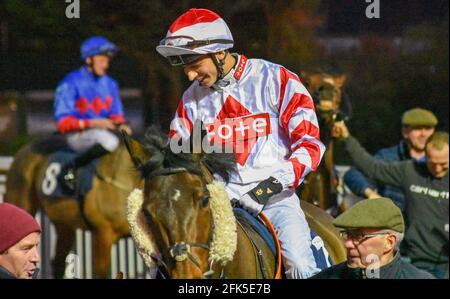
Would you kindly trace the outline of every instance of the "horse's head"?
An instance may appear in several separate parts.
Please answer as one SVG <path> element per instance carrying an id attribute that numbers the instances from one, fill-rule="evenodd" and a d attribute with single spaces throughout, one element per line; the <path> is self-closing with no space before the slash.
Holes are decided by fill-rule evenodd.
<path id="1" fill-rule="evenodd" d="M 323 127 L 331 129 L 333 122 L 345 118 L 349 112 L 343 113 L 341 108 L 342 96 L 342 88 L 346 81 L 346 74 L 336 76 L 324 73 L 316 73 L 312 74 L 302 73 L 302 77 L 306 87 L 310 93 L 314 101 L 317 111 L 317 115 L 320 123 Z M 346 109 L 350 109 L 350 107 L 345 107 Z"/>
<path id="2" fill-rule="evenodd" d="M 213 216 L 210 206 L 211 192 L 204 174 L 205 168 L 212 173 L 220 172 L 227 180 L 227 173 L 235 167 L 235 162 L 231 159 L 232 155 L 220 154 L 198 154 L 184 153 L 174 154 L 170 148 L 167 136 L 165 136 L 153 129 L 148 131 L 146 135 L 146 142 L 143 144 L 125 137 L 127 146 L 136 167 L 140 170 L 145 181 L 143 193 L 143 202 L 142 209 L 156 244 L 160 256 L 159 265 L 173 278 L 201 278 L 209 268 L 208 262 L 211 252 L 211 240 L 213 236 Z"/>

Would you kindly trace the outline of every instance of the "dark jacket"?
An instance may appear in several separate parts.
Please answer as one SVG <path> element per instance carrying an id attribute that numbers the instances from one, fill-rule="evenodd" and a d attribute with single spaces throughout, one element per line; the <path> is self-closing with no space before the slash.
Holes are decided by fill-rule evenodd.
<path id="1" fill-rule="evenodd" d="M 17 279 L 17 277 L 13 274 L 7 270 L 3 267 L 0 266 L 0 279 Z M 38 277 L 39 273 L 39 268 L 36 268 L 36 271 L 34 273 L 32 278 L 35 279 Z"/>
<path id="2" fill-rule="evenodd" d="M 375 182 L 366 177 L 365 175 L 356 168 L 352 167 L 346 173 L 344 177 L 344 182 L 352 192 L 359 196 L 364 197 L 363 191 L 367 188 L 376 189 L 381 196 L 389 198 L 404 212 L 405 210 L 405 203 L 404 194 L 401 188 L 389 184 L 385 184 L 379 181 Z M 411 159 L 407 144 L 402 140 L 398 145 L 381 149 L 375 153 L 374 157 L 379 160 L 388 161 L 402 161 Z"/>
<path id="3" fill-rule="evenodd" d="M 434 279 L 435 277 L 429 273 L 423 270 L 421 270 L 410 264 L 405 262 L 400 258 L 400 254 L 396 254 L 395 258 L 389 264 L 385 265 L 379 269 L 379 273 L 375 274 L 374 272 L 366 273 L 366 269 L 356 268 L 349 268 L 346 262 L 330 267 L 311 277 L 311 279 L 377 279 L 375 278 L 384 279 Z"/>
<path id="4" fill-rule="evenodd" d="M 4 268 L 0 266 L 0 279 L 16 279 L 16 276 L 14 275 L 10 272 Z"/>

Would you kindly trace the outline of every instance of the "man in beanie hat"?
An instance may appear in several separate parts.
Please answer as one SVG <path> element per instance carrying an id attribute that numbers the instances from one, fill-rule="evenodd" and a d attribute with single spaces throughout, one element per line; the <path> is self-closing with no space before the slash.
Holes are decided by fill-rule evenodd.
<path id="1" fill-rule="evenodd" d="M 374 157 L 380 160 L 389 161 L 402 161 L 411 159 L 422 162 L 425 158 L 425 145 L 426 141 L 434 132 L 438 121 L 435 115 L 430 111 L 420 108 L 414 108 L 404 112 L 401 121 L 402 128 L 401 133 L 403 138 L 397 145 L 390 147 L 381 149 L 375 153 Z M 390 198 L 404 213 L 405 209 L 405 200 L 403 191 L 398 187 L 380 182 L 374 182 L 368 178 L 356 168 L 352 167 L 344 176 L 344 182 L 354 194 L 366 198 L 376 198 L 382 196 Z"/>
<path id="2" fill-rule="evenodd" d="M 408 263 L 401 260 L 398 248 L 400 243 L 403 238 L 404 230 L 404 222 L 402 214 L 399 208 L 388 198 L 378 198 L 369 200 L 361 201 L 342 214 L 333 221 L 334 225 L 342 230 L 341 233 L 344 239 L 344 245 L 347 250 L 347 261 L 324 270 L 312 278 L 321 279 L 361 279 L 365 278 L 398 279 L 429 279 L 434 277 L 426 271 L 420 270 Z"/>
<path id="3" fill-rule="evenodd" d="M 436 132 L 427 139 L 425 147 L 426 157 L 426 162 L 418 162 L 413 160 L 394 162 L 380 161 L 371 156 L 359 143 L 356 139 L 351 136 L 344 122 L 339 122 L 334 125 L 332 135 L 344 141 L 345 148 L 356 166 L 369 178 L 393 185 L 402 189 L 405 195 L 406 205 L 405 216 L 407 227 L 404 243 L 402 245 L 402 254 L 407 256 L 416 267 L 426 270 L 439 278 L 448 278 L 449 254 L 449 177 L 448 173 L 449 165 L 449 136 L 447 132 Z"/>
<path id="4" fill-rule="evenodd" d="M 8 203 L 0 203 L 0 279 L 9 279 L 22 278 L 29 279 L 37 277 L 38 272 L 37 263 L 41 260 L 37 249 L 40 239 L 41 228 L 34 218 L 24 210 Z"/>

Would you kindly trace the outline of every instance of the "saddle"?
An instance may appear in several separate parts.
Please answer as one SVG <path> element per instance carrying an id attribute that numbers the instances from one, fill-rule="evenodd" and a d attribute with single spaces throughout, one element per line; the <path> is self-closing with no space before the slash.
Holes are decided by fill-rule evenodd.
<path id="1" fill-rule="evenodd" d="M 244 209 L 240 208 L 234 208 L 233 211 L 236 219 L 246 232 L 250 238 L 256 234 L 262 238 L 269 248 L 277 261 L 275 269 L 276 269 L 276 273 L 275 278 L 281 278 L 283 272 L 282 269 L 283 267 L 281 263 L 281 246 L 275 231 L 271 225 L 269 220 L 262 214 L 257 217 L 255 217 Z M 323 240 L 316 232 L 311 229 L 311 249 L 316 262 L 317 267 L 322 270 L 327 268 L 334 264 L 325 247 Z M 263 260 L 259 258 L 259 264 L 264 273 L 265 266 Z M 253 239 L 253 245 L 255 243 Z"/>
<path id="2" fill-rule="evenodd" d="M 76 189 L 74 194 L 67 194 L 60 185 L 58 179 L 62 169 L 72 161 L 78 154 L 68 148 L 62 148 L 64 149 L 59 149 L 51 154 L 46 166 L 43 178 L 39 190 L 40 196 L 54 199 L 59 198 L 69 198 L 77 200 L 81 200 L 87 192 L 91 191 L 93 179 L 97 172 L 97 166 L 99 162 L 99 159 L 95 159 L 86 165 L 77 170 L 77 176 L 78 180 L 76 183 Z"/>

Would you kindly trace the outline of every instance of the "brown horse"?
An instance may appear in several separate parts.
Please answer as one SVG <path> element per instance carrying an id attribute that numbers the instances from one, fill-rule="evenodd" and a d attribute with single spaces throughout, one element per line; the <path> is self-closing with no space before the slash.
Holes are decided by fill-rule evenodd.
<path id="1" fill-rule="evenodd" d="M 131 195 L 129 201 L 137 202 L 135 209 L 141 211 L 141 227 L 138 233 L 136 227 L 139 220 L 129 220 L 132 227 L 132 234 L 145 261 L 149 260 L 150 252 L 158 252 L 152 255 L 153 261 L 162 271 L 172 278 L 273 278 L 276 264 L 271 252 L 260 236 L 253 232 L 241 222 L 237 222 L 231 210 L 231 205 L 223 185 L 212 179 L 211 173 L 217 173 L 226 180 L 230 172 L 234 170 L 235 162 L 232 154 L 192 154 L 186 153 L 174 154 L 168 146 L 167 137 L 159 134 L 147 134 L 148 142 L 144 145 L 125 136 L 130 154 L 136 166 L 140 170 L 145 181 L 142 199 L 135 201 Z M 332 217 L 322 210 L 305 202 L 302 205 L 309 223 L 323 239 L 333 261 L 337 263 L 345 260 L 345 250 L 337 232 L 331 223 Z M 264 268 L 259 261 L 258 250 L 263 263 Z"/>
<path id="2" fill-rule="evenodd" d="M 335 121 L 340 120 L 343 115 L 341 111 L 342 87 L 345 83 L 346 79 L 345 75 L 334 76 L 324 73 L 316 73 L 314 74 L 302 74 L 305 86 L 313 97 L 317 113 L 320 129 L 320 133 L 321 141 L 326 145 L 326 151 L 317 171 L 311 173 L 306 177 L 305 181 L 300 189 L 300 198 L 317 206 L 327 211 L 334 216 L 339 213 L 340 207 L 337 206 L 336 195 L 336 188 L 338 184 L 338 179 L 334 170 L 333 155 L 333 141 L 331 135 L 331 130 Z"/>
<path id="3" fill-rule="evenodd" d="M 14 161 L 7 176 L 7 192 L 4 200 L 25 209 L 34 215 L 38 209 L 42 209 L 54 225 L 57 233 L 56 254 L 53 263 L 53 275 L 58 278 L 63 278 L 65 269 L 65 260 L 73 245 L 75 237 L 75 230 L 79 228 L 84 230 L 91 229 L 93 240 L 93 270 L 95 278 L 108 278 L 111 248 L 121 237 L 129 235 L 129 228 L 126 217 L 125 207 L 126 197 L 140 182 L 140 178 L 132 171 L 134 167 L 125 146 L 121 145 L 114 153 L 108 154 L 101 158 L 97 168 L 97 174 L 94 178 L 92 188 L 84 197 L 82 206 L 77 200 L 64 198 L 53 198 L 41 197 L 39 190 L 46 175 L 46 168 L 50 155 L 46 152 L 42 152 L 36 143 L 23 146 L 15 156 Z M 59 137 L 50 137 L 51 139 L 39 141 L 40 145 L 56 143 Z"/>

